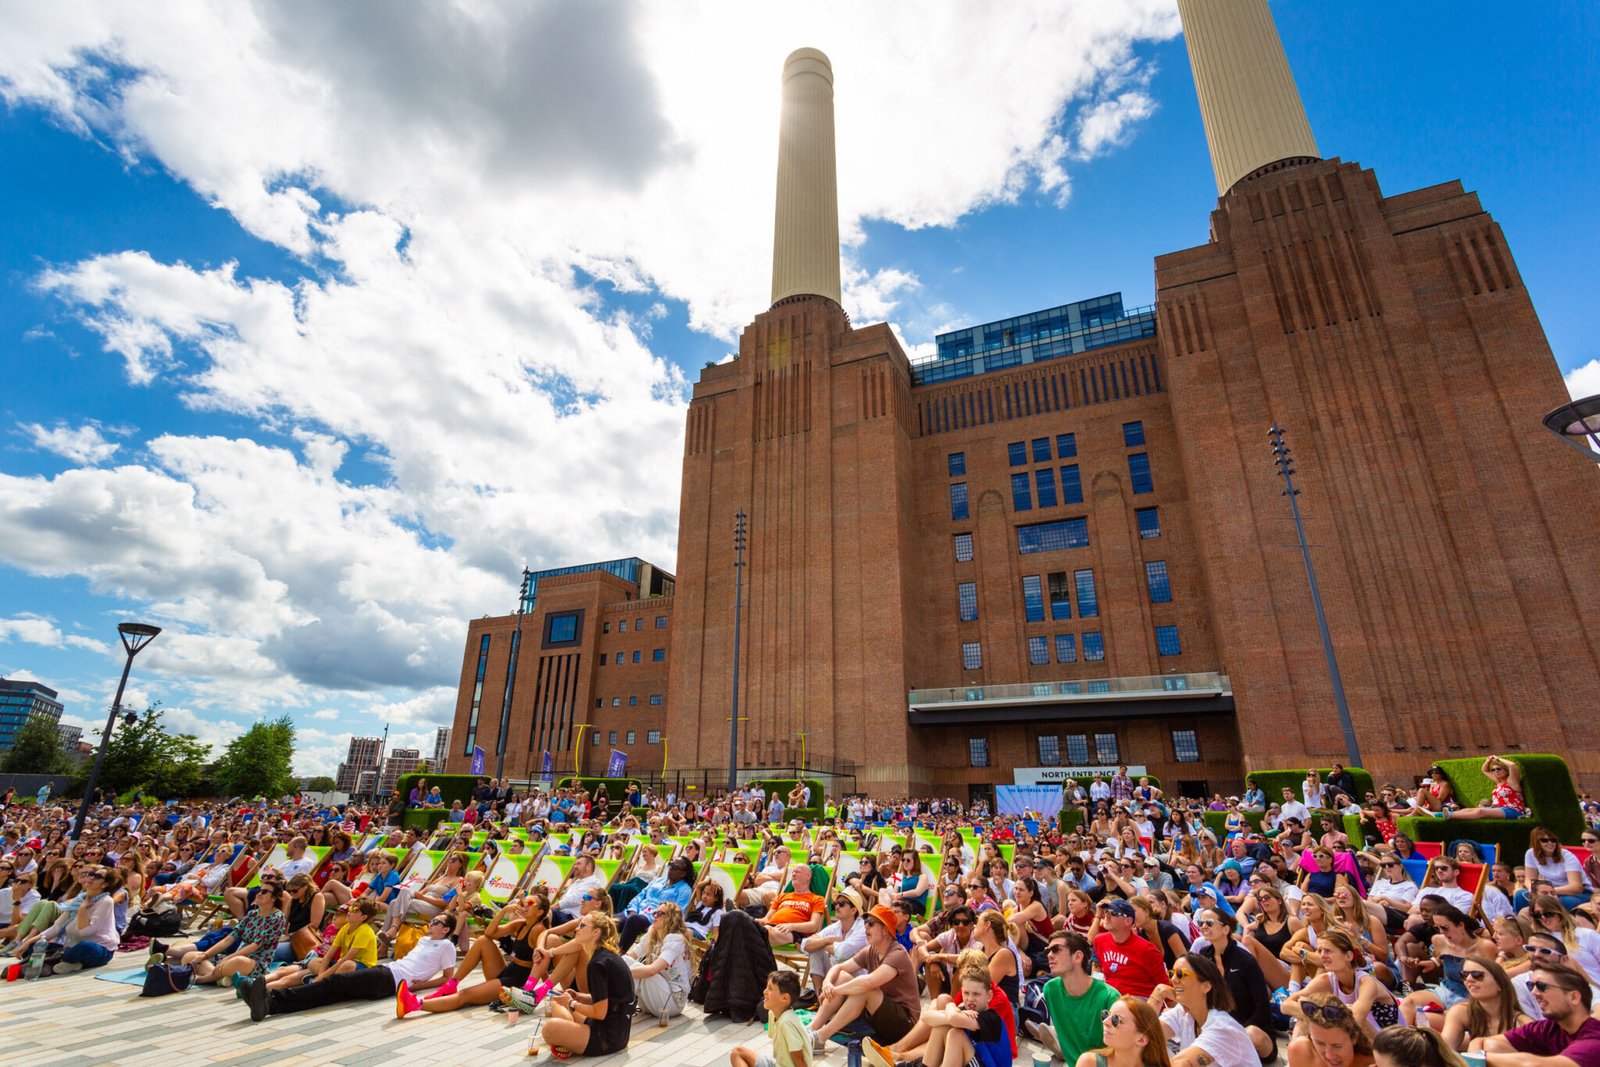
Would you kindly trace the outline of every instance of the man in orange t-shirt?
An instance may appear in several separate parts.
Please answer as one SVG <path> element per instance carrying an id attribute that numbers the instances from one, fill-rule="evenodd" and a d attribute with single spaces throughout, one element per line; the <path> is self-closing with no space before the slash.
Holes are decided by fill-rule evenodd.
<path id="1" fill-rule="evenodd" d="M 811 884 L 811 869 L 806 863 L 796 863 L 789 868 L 788 881 L 792 891 L 781 893 L 775 897 L 767 913 L 760 921 L 765 928 L 771 945 L 775 947 L 799 944 L 803 939 L 820 930 L 826 917 L 826 901 L 808 890 Z"/>

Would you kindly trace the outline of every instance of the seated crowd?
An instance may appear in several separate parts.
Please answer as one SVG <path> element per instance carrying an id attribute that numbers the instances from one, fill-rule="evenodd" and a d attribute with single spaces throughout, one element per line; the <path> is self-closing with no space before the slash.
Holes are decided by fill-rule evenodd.
<path id="1" fill-rule="evenodd" d="M 1462 1067 L 1464 1055 L 1495 1067 L 1600 1067 L 1600 873 L 1593 830 L 1569 845 L 1536 827 L 1520 864 L 1471 839 L 1471 820 L 1518 817 L 1526 808 L 1515 764 L 1490 756 L 1491 803 L 1462 809 L 1441 774 L 1360 797 L 1342 767 L 1269 799 L 1253 782 L 1241 798 L 1177 799 L 1122 772 L 1064 786 L 1064 803 L 1083 812 L 1066 832 L 1053 820 L 994 815 L 949 801 L 846 800 L 813 825 L 784 817 L 811 804 L 810 791 L 680 798 L 635 791 L 613 817 L 604 791 L 517 789 L 493 781 L 448 806 L 423 782 L 409 800 L 450 812 L 433 832 L 395 829 L 395 809 L 238 802 L 141 809 L 96 808 L 75 843 L 67 810 L 16 803 L 0 813 L 0 949 L 28 979 L 105 966 L 118 950 L 148 950 L 148 967 L 235 990 L 253 1021 L 351 1000 L 390 1000 L 402 1020 L 478 1008 L 539 1019 L 539 1036 L 559 1059 L 626 1049 L 637 1013 L 664 1026 L 695 999 L 708 1014 L 769 1018 L 766 1037 L 732 1052 L 733 1067 L 802 1067 L 848 1044 L 877 1067 L 1012 1064 L 1024 1037 L 1073 1067 L 1254 1067 L 1281 1059 L 1292 1067 Z M 1461 820 L 1463 837 L 1429 859 L 1394 826 L 1401 813 Z M 1355 842 L 1321 812 L 1361 814 L 1371 834 Z M 1224 812 L 1220 834 L 1206 827 L 1205 811 Z"/>

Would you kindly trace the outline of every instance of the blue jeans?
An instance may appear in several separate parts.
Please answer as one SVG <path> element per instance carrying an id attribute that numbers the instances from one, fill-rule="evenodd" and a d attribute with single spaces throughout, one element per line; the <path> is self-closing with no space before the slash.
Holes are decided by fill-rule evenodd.
<path id="1" fill-rule="evenodd" d="M 103 966 L 113 958 L 113 952 L 101 945 L 90 942 L 81 942 L 66 949 L 62 957 L 63 962 L 80 964 L 85 969 Z"/>
<path id="2" fill-rule="evenodd" d="M 272 957 L 272 962 L 287 964 L 297 962 L 297 958 L 291 941 L 285 941 L 279 943 Z"/>
<path id="3" fill-rule="evenodd" d="M 1571 895 L 1562 893 L 1559 898 L 1563 906 L 1569 910 L 1588 902 L 1589 896 L 1582 894 Z M 1531 898 L 1526 889 L 1516 891 L 1513 900 L 1514 907 L 1519 911 L 1529 906 Z"/>

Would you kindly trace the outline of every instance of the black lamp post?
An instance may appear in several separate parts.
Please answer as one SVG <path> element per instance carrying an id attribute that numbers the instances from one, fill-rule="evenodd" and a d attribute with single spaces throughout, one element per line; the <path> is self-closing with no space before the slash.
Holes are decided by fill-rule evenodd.
<path id="1" fill-rule="evenodd" d="M 1554 409 L 1543 418 L 1543 425 L 1561 440 L 1589 459 L 1600 463 L 1600 394 L 1571 401 Z"/>
<path id="2" fill-rule="evenodd" d="M 747 515 L 741 507 L 736 514 L 734 544 L 735 548 L 736 598 L 733 634 L 733 659 L 728 790 L 732 794 L 737 788 L 737 775 L 738 765 L 737 748 L 739 713 L 740 629 L 742 611 L 742 573 L 745 566 L 744 555 L 747 544 Z"/>
<path id="3" fill-rule="evenodd" d="M 1293 483 L 1294 467 L 1290 448 L 1284 443 L 1284 431 L 1274 422 L 1268 432 L 1274 463 L 1286 486 L 1282 493 L 1288 498 L 1305 569 L 1324 654 L 1329 672 L 1333 695 L 1343 734 L 1349 767 L 1362 767 L 1357 740 L 1331 638 L 1297 499 L 1300 491 Z"/>
<path id="4" fill-rule="evenodd" d="M 529 596 L 532 572 L 525 566 L 518 602 L 516 625 L 510 648 L 497 743 L 496 783 L 504 776 L 504 766 L 516 673 L 519 656 L 523 618 Z"/>
<path id="5" fill-rule="evenodd" d="M 108 743 L 121 710 L 121 702 L 134 657 L 161 632 L 161 628 L 144 623 L 120 623 L 118 633 L 126 651 L 125 664 L 89 778 L 71 836 L 75 843 L 79 838 L 96 790 Z M 128 713 L 129 725 L 134 721 L 134 714 Z"/>

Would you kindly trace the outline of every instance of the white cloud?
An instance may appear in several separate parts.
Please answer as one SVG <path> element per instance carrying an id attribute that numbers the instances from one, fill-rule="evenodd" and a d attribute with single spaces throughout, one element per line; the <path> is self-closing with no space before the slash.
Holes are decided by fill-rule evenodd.
<path id="1" fill-rule="evenodd" d="M 1600 393 L 1600 357 L 1566 372 L 1565 383 L 1570 396 L 1575 399 L 1586 398 Z"/>
<path id="2" fill-rule="evenodd" d="M 780 63 L 796 45 L 821 46 L 834 60 L 846 304 L 858 322 L 895 316 L 921 286 L 909 268 L 864 270 L 867 219 L 913 228 L 954 225 L 970 212 L 1036 192 L 1065 199 L 1075 165 L 1126 140 L 1150 111 L 1135 45 L 1178 32 L 1171 0 L 1107 3 L 804 5 L 479 3 L 436 6 L 260 1 L 213 6 L 20 5 L 0 37 L 0 96 L 9 106 L 46 108 L 63 124 L 165 170 L 302 265 L 277 277 L 255 277 L 199 246 L 177 261 L 122 247 L 45 270 L 37 280 L 121 358 L 129 387 L 175 393 L 196 415 L 227 414 L 227 433 L 156 434 L 133 460 L 96 424 L 21 427 L 33 443 L 81 465 L 51 477 L 0 475 L 0 561 L 44 577 L 82 577 L 91 591 L 139 608 L 168 629 L 139 661 L 144 686 L 188 715 L 219 717 L 297 711 L 306 723 L 448 723 L 466 618 L 511 607 L 517 568 L 634 554 L 673 566 L 686 378 L 648 346 L 669 299 L 685 302 L 691 327 L 727 341 L 766 304 Z M 578 270 L 646 298 L 641 314 L 614 312 L 580 281 Z M 342 758 L 343 737 L 307 726 L 305 764 L 328 770 Z M 239 417 L 262 426 L 254 441 L 241 436 Z"/>
<path id="3" fill-rule="evenodd" d="M 52 648 L 78 648 L 100 653 L 108 653 L 111 647 L 104 642 L 83 635 L 64 633 L 51 620 L 38 616 L 26 614 L 7 619 L 0 617 L 0 641 L 14 640 Z"/>
<path id="4" fill-rule="evenodd" d="M 112 457 L 120 448 L 120 444 L 105 439 L 99 426 L 91 422 L 75 428 L 59 423 L 49 428 L 37 423 L 19 424 L 19 429 L 30 438 L 35 448 L 47 451 L 82 464 L 97 465 Z"/>

